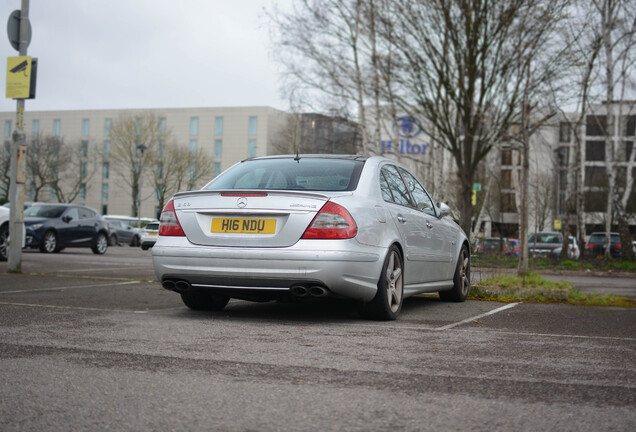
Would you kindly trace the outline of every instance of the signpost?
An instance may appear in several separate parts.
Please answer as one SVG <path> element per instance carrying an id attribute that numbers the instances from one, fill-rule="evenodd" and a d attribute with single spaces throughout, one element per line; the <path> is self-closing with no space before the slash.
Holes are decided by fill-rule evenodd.
<path id="1" fill-rule="evenodd" d="M 10 15 L 7 27 L 8 38 L 13 48 L 19 51 L 19 57 L 9 57 L 7 61 L 7 72 L 6 97 L 17 99 L 16 120 L 16 128 L 13 133 L 13 139 L 11 150 L 10 188 L 9 194 L 10 204 L 10 224 L 9 228 L 10 238 L 8 252 L 8 273 L 21 273 L 21 263 L 22 241 L 24 229 L 24 199 L 26 175 L 26 146 L 24 130 L 24 115 L 25 99 L 35 97 L 35 74 L 34 59 L 27 56 L 27 49 L 31 39 L 31 26 L 28 18 L 29 8 L 29 0 L 21 0 L 21 10 L 16 10 Z"/>

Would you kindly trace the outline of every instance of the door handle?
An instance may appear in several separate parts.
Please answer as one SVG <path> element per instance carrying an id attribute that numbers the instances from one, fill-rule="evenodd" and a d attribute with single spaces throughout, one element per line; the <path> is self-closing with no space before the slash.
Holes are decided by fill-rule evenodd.
<path id="1" fill-rule="evenodd" d="M 398 222 L 402 223 L 403 225 L 406 221 L 406 220 L 402 215 L 398 215 L 397 218 Z"/>

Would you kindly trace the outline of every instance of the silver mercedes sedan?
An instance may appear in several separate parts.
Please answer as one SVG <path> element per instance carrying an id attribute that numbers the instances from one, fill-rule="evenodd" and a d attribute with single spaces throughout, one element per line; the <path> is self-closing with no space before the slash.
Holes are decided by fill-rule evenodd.
<path id="1" fill-rule="evenodd" d="M 161 215 L 158 240 L 152 250 L 155 272 L 163 287 L 178 293 L 187 307 L 198 310 L 222 310 L 231 298 L 258 301 L 278 300 L 287 301 L 333 297 L 358 300 L 363 317 L 379 320 L 396 320 L 401 310 L 404 298 L 421 293 L 438 292 L 442 300 L 462 302 L 468 296 L 470 276 L 470 247 L 465 233 L 449 216 L 450 208 L 445 204 L 436 205 L 420 182 L 402 165 L 388 158 L 338 155 L 289 155 L 254 158 L 237 163 L 199 190 L 177 193 L 166 205 Z"/>

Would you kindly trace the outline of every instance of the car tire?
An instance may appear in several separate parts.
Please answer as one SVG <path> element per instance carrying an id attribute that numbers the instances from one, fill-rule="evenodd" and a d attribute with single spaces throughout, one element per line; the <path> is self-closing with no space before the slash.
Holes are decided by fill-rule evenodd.
<path id="1" fill-rule="evenodd" d="M 211 311 L 220 311 L 226 306 L 229 301 L 229 297 L 212 295 L 201 291 L 188 291 L 180 294 L 183 302 L 187 307 L 194 310 Z"/>
<path id="2" fill-rule="evenodd" d="M 361 311 L 363 317 L 375 320 L 394 320 L 399 316 L 403 302 L 403 262 L 402 257 L 397 247 L 393 245 L 389 249 L 388 253 L 384 261 L 383 267 L 377 287 L 378 287 L 375 297 L 369 303 L 363 303 Z"/>
<path id="3" fill-rule="evenodd" d="M 452 289 L 448 291 L 440 291 L 439 294 L 440 298 L 444 301 L 455 302 L 462 302 L 466 300 L 470 287 L 470 258 L 467 247 L 463 246 L 460 253 L 455 271 L 454 279 L 453 280 L 454 284 Z"/>
<path id="4" fill-rule="evenodd" d="M 115 246 L 118 244 L 117 235 L 115 234 L 111 234 L 109 238 L 109 246 Z"/>
<path id="5" fill-rule="evenodd" d="M 8 257 L 9 249 L 9 233 L 8 224 L 4 224 L 0 229 L 0 261 L 7 261 Z"/>
<path id="6" fill-rule="evenodd" d="M 41 243 L 39 248 L 41 252 L 46 253 L 51 253 L 59 251 L 58 246 L 57 236 L 55 232 L 51 231 L 47 231 L 44 235 Z"/>
<path id="7" fill-rule="evenodd" d="M 103 254 L 107 251 L 108 245 L 108 240 L 106 236 L 103 232 L 99 232 L 97 236 L 95 243 L 91 248 L 94 254 Z"/>
<path id="8" fill-rule="evenodd" d="M 148 250 L 149 246 L 144 244 L 142 244 L 141 247 L 142 250 Z"/>
<path id="9" fill-rule="evenodd" d="M 137 236 L 133 236 L 133 237 L 130 244 L 131 247 L 138 247 L 140 244 L 139 237 Z"/>

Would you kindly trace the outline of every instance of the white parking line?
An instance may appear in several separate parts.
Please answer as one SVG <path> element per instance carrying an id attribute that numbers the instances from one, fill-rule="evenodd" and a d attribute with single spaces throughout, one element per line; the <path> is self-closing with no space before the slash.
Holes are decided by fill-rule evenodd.
<path id="1" fill-rule="evenodd" d="M 142 283 L 138 281 L 125 281 L 123 282 L 112 282 L 86 285 L 70 286 L 55 287 L 36 289 L 17 290 L 9 291 L 0 291 L 0 295 L 4 294 L 27 293 L 31 292 L 52 291 L 67 290 L 71 289 L 88 288 L 106 286 L 114 286 L 135 284 Z"/>
<path id="2" fill-rule="evenodd" d="M 469 333 L 488 333 L 490 334 L 494 333 L 508 335 L 524 336 L 539 337 L 543 338 L 547 337 L 556 338 L 589 339 L 598 340 L 605 340 L 628 341 L 636 341 L 636 338 L 624 337 L 599 336 L 577 335 L 552 333 L 554 334 L 546 333 L 542 333 L 518 331 L 487 329 L 462 329 L 457 331 Z"/>
<path id="3" fill-rule="evenodd" d="M 505 310 L 509 309 L 518 305 L 520 303 L 512 303 L 496 309 L 495 309 L 485 313 L 454 323 L 440 327 L 434 329 L 440 331 L 450 329 L 460 325 L 468 323 L 490 315 L 492 315 Z"/>
<path id="4" fill-rule="evenodd" d="M 117 270 L 121 270 L 122 266 L 110 267 L 106 267 L 103 266 L 94 268 L 76 269 L 69 269 L 57 270 L 56 273 L 68 273 L 87 272 L 100 271 Z M 137 268 L 141 269 L 145 268 L 144 267 L 134 266 Z M 146 269 L 153 268 L 151 267 L 145 267 Z"/>
<path id="5" fill-rule="evenodd" d="M 4 302 L 0 302 L 0 305 L 15 306 L 54 309 L 73 310 L 92 311 L 103 312 L 129 313 L 138 314 L 146 314 L 150 312 L 149 310 L 139 311 L 124 310 L 114 309 L 107 309 L 93 308 L 83 307 L 67 306 L 49 305 L 45 305 L 22 303 Z"/>

